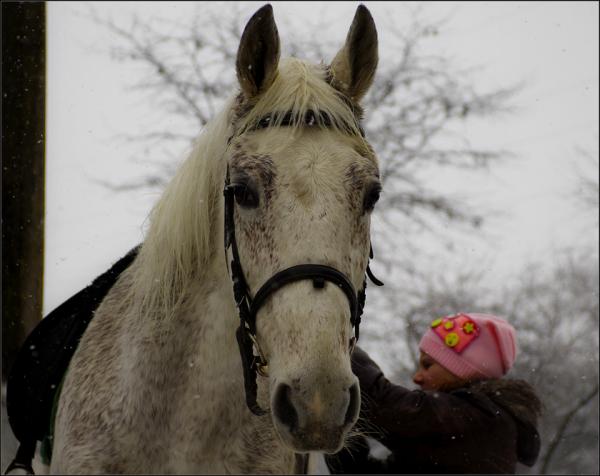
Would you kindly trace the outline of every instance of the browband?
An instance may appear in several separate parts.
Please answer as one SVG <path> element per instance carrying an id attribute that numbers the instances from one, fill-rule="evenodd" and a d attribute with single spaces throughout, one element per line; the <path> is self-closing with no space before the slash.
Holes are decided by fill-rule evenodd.
<path id="1" fill-rule="evenodd" d="M 303 117 L 299 117 L 299 115 L 291 111 L 281 112 L 273 112 L 260 118 L 249 130 L 257 130 L 267 128 L 275 124 L 281 127 L 291 126 L 300 123 L 309 126 L 320 125 L 326 128 L 333 128 L 335 124 L 338 128 L 343 130 L 347 133 L 351 133 L 352 127 L 345 121 L 333 117 L 328 113 L 324 111 L 319 111 L 307 110 Z M 362 137 L 366 137 L 364 131 L 358 120 L 354 123 Z"/>

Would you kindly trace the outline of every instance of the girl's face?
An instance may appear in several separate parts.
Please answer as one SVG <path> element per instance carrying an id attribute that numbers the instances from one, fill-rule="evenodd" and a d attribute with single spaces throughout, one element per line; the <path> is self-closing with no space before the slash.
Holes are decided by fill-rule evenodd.
<path id="1" fill-rule="evenodd" d="M 421 351 L 419 362 L 419 366 L 413 377 L 413 382 L 421 387 L 422 390 L 446 390 L 464 385 L 466 381 L 456 376 L 442 366 L 429 355 Z"/>

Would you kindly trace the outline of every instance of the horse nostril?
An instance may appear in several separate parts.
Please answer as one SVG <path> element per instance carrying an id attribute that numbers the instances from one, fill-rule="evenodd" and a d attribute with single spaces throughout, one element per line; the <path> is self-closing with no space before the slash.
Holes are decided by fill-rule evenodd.
<path id="1" fill-rule="evenodd" d="M 290 431 L 294 431 L 297 427 L 298 423 L 298 414 L 291 401 L 291 394 L 292 390 L 290 386 L 282 383 L 278 387 L 274 396 L 273 409 L 274 414 L 282 423 L 288 427 Z"/>
<path id="2" fill-rule="evenodd" d="M 359 411 L 360 403 L 360 389 L 358 383 L 355 383 L 349 388 L 350 398 L 348 407 L 345 416 L 344 425 L 353 424 Z"/>

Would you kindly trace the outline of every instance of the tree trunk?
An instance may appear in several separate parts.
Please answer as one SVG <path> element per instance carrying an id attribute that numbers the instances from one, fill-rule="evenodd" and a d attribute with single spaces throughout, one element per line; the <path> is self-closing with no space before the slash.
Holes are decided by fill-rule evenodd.
<path id="1" fill-rule="evenodd" d="M 3 171 L 2 177 L 2 379 L 5 383 L 15 357 L 25 338 L 41 318 L 42 303 L 44 227 L 45 119 L 45 36 L 46 11 L 44 2 L 3 3 L 2 8 L 2 79 L 3 83 L 2 138 Z"/>

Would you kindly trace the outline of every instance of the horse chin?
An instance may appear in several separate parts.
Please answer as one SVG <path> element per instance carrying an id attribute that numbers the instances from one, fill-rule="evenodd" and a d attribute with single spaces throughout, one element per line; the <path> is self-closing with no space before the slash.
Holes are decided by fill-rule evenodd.
<path id="1" fill-rule="evenodd" d="M 291 430 L 276 424 L 275 428 L 282 442 L 291 450 L 298 453 L 320 452 L 333 454 L 341 450 L 343 446 L 347 428 L 336 430 L 317 428 L 309 430 L 295 429 Z"/>

